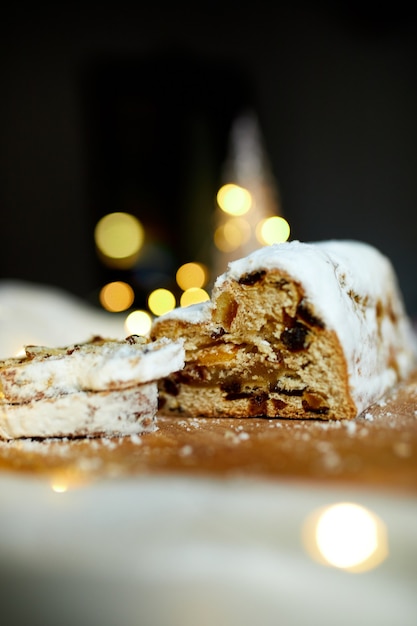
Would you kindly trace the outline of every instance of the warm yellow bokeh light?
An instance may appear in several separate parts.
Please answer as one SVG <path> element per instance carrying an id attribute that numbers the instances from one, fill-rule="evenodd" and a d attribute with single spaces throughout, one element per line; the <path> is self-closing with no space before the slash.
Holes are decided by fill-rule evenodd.
<path id="1" fill-rule="evenodd" d="M 150 310 L 154 315 L 159 316 L 170 311 L 175 308 L 176 302 L 174 294 L 170 291 L 166 289 L 162 288 L 158 288 L 152 292 L 148 297 L 148 306 Z"/>
<path id="2" fill-rule="evenodd" d="M 182 265 L 178 270 L 176 274 L 176 281 L 180 288 L 184 291 L 191 288 L 202 288 L 205 284 L 207 280 L 207 269 L 200 263 L 190 262 Z"/>
<path id="3" fill-rule="evenodd" d="M 306 525 L 306 531 L 305 536 L 306 546 L 314 557 L 321 562 L 352 572 L 361 572 L 371 569 L 383 561 L 388 553 L 386 530 L 381 520 L 373 513 L 364 507 L 353 503 L 346 502 L 329 506 L 315 513 Z"/>
<path id="4" fill-rule="evenodd" d="M 50 483 L 50 487 L 53 492 L 58 494 L 62 494 L 72 490 L 80 488 L 90 483 L 92 478 L 88 476 L 78 468 L 73 466 L 67 468 L 67 469 L 57 470 L 51 478 Z"/>
<path id="5" fill-rule="evenodd" d="M 152 324 L 152 318 L 150 314 L 146 311 L 142 310 L 135 310 L 130 313 L 127 317 L 124 324 L 126 331 L 127 335 L 137 335 L 146 336 L 149 334 Z"/>
<path id="6" fill-rule="evenodd" d="M 100 304 L 108 311 L 113 312 L 119 312 L 127 310 L 132 306 L 134 299 L 134 292 L 132 288 L 128 283 L 121 281 L 114 281 L 103 286 L 99 295 Z"/>
<path id="7" fill-rule="evenodd" d="M 290 226 L 285 218 L 278 216 L 272 216 L 259 222 L 256 228 L 256 236 L 259 242 L 263 245 L 271 245 L 275 243 L 281 243 L 288 240 L 290 233 Z"/>
<path id="8" fill-rule="evenodd" d="M 180 302 L 181 307 L 185 307 L 194 304 L 200 303 L 209 300 L 210 298 L 209 294 L 205 290 L 201 288 L 189 288 L 181 295 Z"/>
<path id="9" fill-rule="evenodd" d="M 67 484 L 60 482 L 53 482 L 51 485 L 51 489 L 56 493 L 64 493 L 68 491 L 68 484 Z"/>
<path id="10" fill-rule="evenodd" d="M 137 258 L 144 241 L 144 230 L 140 221 L 134 216 L 130 214 L 122 212 L 117 212 L 106 215 L 100 219 L 95 228 L 94 237 L 97 249 L 104 262 L 114 267 L 126 268 L 132 266 Z"/>
<path id="11" fill-rule="evenodd" d="M 250 239 L 251 233 L 250 225 L 247 220 L 240 218 L 231 218 L 222 225 L 217 228 L 214 234 L 214 242 L 216 247 L 222 252 L 230 252 L 245 244 Z"/>
<path id="12" fill-rule="evenodd" d="M 246 189 L 235 184 L 226 184 L 220 188 L 217 194 L 217 201 L 218 205 L 222 210 L 230 215 L 239 216 L 246 214 L 250 209 L 252 205 L 252 198 L 250 192 Z"/>
<path id="13" fill-rule="evenodd" d="M 220 226 L 215 230 L 213 238 L 215 246 L 220 252 L 229 252 L 233 251 L 234 247 L 228 242 L 224 234 L 224 226 Z"/>

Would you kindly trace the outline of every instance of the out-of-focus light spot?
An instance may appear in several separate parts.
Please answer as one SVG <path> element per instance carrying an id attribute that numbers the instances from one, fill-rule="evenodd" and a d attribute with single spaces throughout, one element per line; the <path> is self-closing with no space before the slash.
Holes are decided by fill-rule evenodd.
<path id="1" fill-rule="evenodd" d="M 375 522 L 372 514 L 362 507 L 348 503 L 342 503 L 328 508 L 321 515 L 316 526 L 316 541 L 322 555 L 329 563 L 337 567 L 346 568 L 357 565 L 368 559 L 371 554 L 377 549 L 377 531 Z"/>
<path id="2" fill-rule="evenodd" d="M 374 568 L 385 559 L 388 553 L 387 539 L 385 525 L 374 513 L 359 505 L 352 503 L 340 503 L 325 508 L 314 513 L 306 523 L 304 537 L 306 546 L 312 556 L 322 563 L 352 572 L 362 572 Z"/>
<path id="3" fill-rule="evenodd" d="M 252 198 L 250 192 L 246 189 L 235 184 L 226 184 L 220 188 L 217 194 L 217 201 L 218 205 L 222 210 L 230 215 L 239 216 L 246 214 L 250 209 L 252 205 Z"/>
<path id="4" fill-rule="evenodd" d="M 290 226 L 285 218 L 278 216 L 272 216 L 259 222 L 256 228 L 256 236 L 259 242 L 263 245 L 270 245 L 276 243 L 281 243 L 288 240 L 290 233 Z"/>
<path id="5" fill-rule="evenodd" d="M 107 310 L 111 312 L 119 312 L 127 310 L 133 304 L 134 298 L 134 292 L 131 286 L 125 282 L 121 281 L 117 281 L 106 284 L 100 291 L 99 298 L 101 305 Z"/>
<path id="6" fill-rule="evenodd" d="M 58 470 L 52 478 L 50 484 L 51 490 L 55 493 L 66 493 L 67 491 L 83 487 L 91 482 L 91 476 L 87 478 L 86 474 L 77 468 L 72 467 L 65 470 Z"/>
<path id="7" fill-rule="evenodd" d="M 190 262 L 182 265 L 178 270 L 176 274 L 176 281 L 180 288 L 184 291 L 191 288 L 202 288 L 205 284 L 207 280 L 207 269 L 200 263 Z"/>
<path id="8" fill-rule="evenodd" d="M 174 294 L 170 291 L 163 288 L 159 288 L 150 293 L 148 297 L 148 306 L 150 310 L 154 315 L 159 316 L 170 311 L 175 308 L 176 302 Z"/>
<path id="9" fill-rule="evenodd" d="M 95 228 L 94 237 L 97 249 L 103 261 L 110 266 L 125 269 L 132 266 L 136 261 L 144 240 L 144 230 L 140 221 L 134 216 L 130 214 L 122 212 L 117 212 L 106 215 L 100 219 Z"/>
<path id="10" fill-rule="evenodd" d="M 250 239 L 251 233 L 250 224 L 244 218 L 231 218 L 222 225 L 217 228 L 214 234 L 214 242 L 216 247 L 222 252 L 230 252 L 245 244 Z"/>
<path id="11" fill-rule="evenodd" d="M 135 334 L 137 335 L 146 336 L 149 334 L 152 324 L 152 318 L 150 314 L 146 311 L 142 310 L 135 310 L 130 313 L 127 317 L 124 324 L 127 335 L 131 335 Z"/>
<path id="12" fill-rule="evenodd" d="M 64 493 L 68 491 L 68 484 L 66 484 L 62 482 L 52 482 L 51 487 L 52 490 L 56 493 Z"/>
<path id="13" fill-rule="evenodd" d="M 194 304 L 200 303 L 209 300 L 210 298 L 209 294 L 205 290 L 201 288 L 189 288 L 181 295 L 180 302 L 181 307 L 185 307 Z"/>

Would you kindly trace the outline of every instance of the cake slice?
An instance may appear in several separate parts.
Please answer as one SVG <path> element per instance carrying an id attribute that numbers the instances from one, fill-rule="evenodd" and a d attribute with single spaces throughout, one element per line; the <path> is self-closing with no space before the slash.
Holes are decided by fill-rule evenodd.
<path id="1" fill-rule="evenodd" d="M 160 412 L 183 415 L 214 417 L 245 417 L 258 416 L 307 419 L 311 418 L 332 419 L 353 418 L 411 372 L 416 364 L 415 340 L 390 261 L 372 246 L 356 241 L 329 241 L 310 244 L 294 241 L 261 248 L 245 258 L 232 262 L 227 271 L 216 280 L 210 301 L 171 312 L 155 320 L 150 334 L 153 340 L 185 338 L 185 368 L 168 376 L 159 382 Z"/>
<path id="2" fill-rule="evenodd" d="M 139 336 L 130 336 L 124 342 L 96 337 L 89 342 L 60 348 L 50 348 L 42 346 L 27 346 L 23 357 L 12 358 L 0 361 L 0 437 L 6 439 L 25 437 L 62 437 L 135 434 L 153 429 L 158 402 L 157 380 L 181 368 L 184 363 L 184 352 L 182 341 L 173 342 L 167 339 L 150 342 Z"/>

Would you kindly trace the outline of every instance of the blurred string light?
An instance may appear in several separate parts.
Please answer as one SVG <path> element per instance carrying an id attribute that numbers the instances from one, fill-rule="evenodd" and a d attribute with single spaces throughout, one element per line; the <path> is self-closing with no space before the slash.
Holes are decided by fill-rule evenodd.
<path id="1" fill-rule="evenodd" d="M 288 240 L 290 233 L 290 227 L 286 219 L 281 216 L 271 216 L 260 221 L 256 226 L 256 236 L 258 241 L 263 245 L 270 245 L 276 243 L 281 243 Z"/>
<path id="2" fill-rule="evenodd" d="M 140 221 L 134 216 L 128 213 L 120 212 L 114 212 L 106 215 L 100 219 L 96 225 L 94 232 L 94 237 L 97 250 L 100 257 L 105 264 L 111 267 L 121 269 L 127 269 L 133 266 L 137 260 L 144 241 L 144 229 Z"/>
<path id="3" fill-rule="evenodd" d="M 207 268 L 203 264 L 194 262 L 188 262 L 179 267 L 176 273 L 176 281 L 179 287 L 184 291 L 191 288 L 202 288 L 206 284 L 208 275 Z"/>
<path id="4" fill-rule="evenodd" d="M 176 307 L 176 299 L 174 294 L 170 290 L 163 288 L 158 288 L 151 292 L 148 297 L 148 305 L 149 309 L 154 315 L 159 316 L 164 314 L 172 310 Z"/>
<path id="5" fill-rule="evenodd" d="M 204 289 L 195 287 L 191 287 L 183 292 L 180 299 L 180 303 L 181 307 L 185 307 L 193 304 L 197 304 L 209 300 L 210 298 L 209 294 Z"/>
<path id="6" fill-rule="evenodd" d="M 304 540 L 306 548 L 312 557 L 321 563 L 354 573 L 367 571 L 379 565 L 388 555 L 388 545 L 385 525 L 375 514 L 366 508 L 355 503 L 343 502 L 326 507 L 313 513 L 306 522 L 304 530 Z"/>
<path id="7" fill-rule="evenodd" d="M 217 227 L 214 233 L 214 243 L 218 250 L 222 252 L 232 252 L 245 244 L 251 238 L 251 228 L 249 222 L 243 218 L 230 218 Z"/>
<path id="8" fill-rule="evenodd" d="M 56 493 L 64 493 L 68 491 L 69 485 L 61 480 L 56 480 L 51 483 L 51 489 Z"/>
<path id="9" fill-rule="evenodd" d="M 123 281 L 114 281 L 103 286 L 99 294 L 99 300 L 104 309 L 110 312 L 121 312 L 130 308 L 134 301 L 135 296 L 133 288 L 127 283 Z"/>
<path id="10" fill-rule="evenodd" d="M 257 222 L 253 230 L 250 223 L 247 219 L 236 217 L 227 219 L 216 228 L 214 234 L 214 243 L 217 249 L 222 252 L 231 252 L 240 248 L 249 242 L 254 232 L 256 237 L 257 243 L 264 246 L 287 241 L 290 235 L 290 228 L 289 224 L 285 218 L 281 216 L 270 216 Z"/>
<path id="11" fill-rule="evenodd" d="M 208 280 L 209 274 L 207 267 L 203 263 L 189 262 L 179 267 L 176 274 L 176 279 L 178 286 L 184 291 L 180 297 L 180 306 L 183 307 L 189 306 L 193 304 L 197 304 L 210 299 L 208 292 L 203 288 L 206 284 Z"/>
<path id="12" fill-rule="evenodd" d="M 214 218 L 213 251 L 212 271 L 216 276 L 226 270 L 229 262 L 246 256 L 259 247 L 287 241 L 290 235 L 290 226 L 282 215 L 279 193 L 265 147 L 257 117 L 254 111 L 246 111 L 237 117 L 231 127 L 227 157 L 224 163 L 222 177 L 224 182 L 217 192 Z"/>
<path id="13" fill-rule="evenodd" d="M 222 186 L 217 193 L 217 202 L 220 209 L 230 215 L 239 216 L 246 214 L 250 209 L 252 205 L 252 197 L 249 191 L 243 187 L 232 183 L 229 183 Z"/>
<path id="14" fill-rule="evenodd" d="M 245 256 L 258 247 L 286 241 L 290 235 L 289 223 L 281 216 L 280 201 L 261 137 L 256 117 L 252 112 L 247 112 L 237 119 L 231 130 L 229 154 L 223 176 L 226 182 L 219 189 L 216 195 L 216 214 L 212 237 L 214 244 L 214 255 L 211 261 L 210 272 L 216 276 L 225 270 L 228 262 L 240 256 Z M 140 260 L 144 263 L 143 245 L 145 241 L 145 231 L 141 223 L 135 216 L 125 212 L 111 212 L 97 222 L 94 233 L 97 254 L 103 263 L 116 270 L 129 270 L 139 266 Z M 178 299 L 181 307 L 209 300 L 210 296 L 205 288 L 209 278 L 209 270 L 201 263 L 191 261 L 178 268 L 175 278 L 178 287 L 182 292 Z M 130 333 L 145 334 L 149 332 L 152 316 L 160 316 L 175 308 L 177 301 L 175 293 L 162 287 L 147 293 L 147 311 L 131 311 L 125 321 Z M 100 289 L 99 300 L 105 310 L 116 313 L 130 310 L 135 300 L 134 290 L 126 281 L 120 280 L 109 283 Z"/>
<path id="15" fill-rule="evenodd" d="M 133 310 L 127 317 L 125 321 L 125 328 L 127 335 L 131 335 L 135 334 L 138 335 L 147 336 L 151 329 L 152 321 L 152 317 L 148 311 L 142 310 Z"/>
<path id="16" fill-rule="evenodd" d="M 65 470 L 57 470 L 51 478 L 50 487 L 53 492 L 59 494 L 63 494 L 71 490 L 83 487 L 89 485 L 91 482 L 91 477 L 89 477 L 82 471 L 73 467 L 71 467 Z"/>

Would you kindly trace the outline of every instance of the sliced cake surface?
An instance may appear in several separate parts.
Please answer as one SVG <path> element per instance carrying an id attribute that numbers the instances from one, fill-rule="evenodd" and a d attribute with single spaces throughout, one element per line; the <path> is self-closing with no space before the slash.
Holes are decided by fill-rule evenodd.
<path id="1" fill-rule="evenodd" d="M 105 339 L 98 336 L 87 342 L 64 347 L 26 346 L 24 356 L 0 361 L 0 402 L 23 403 L 32 400 L 83 391 L 106 391 L 126 388 L 156 380 L 183 366 L 183 349 L 181 344 L 164 339 L 157 342 L 148 342 L 144 337 L 133 335 L 122 341 Z"/>
<path id="2" fill-rule="evenodd" d="M 232 262 L 226 272 L 217 279 L 209 302 L 173 311 L 155 320 L 151 333 L 153 339 L 164 337 L 185 339 L 186 361 L 184 368 L 160 381 L 160 411 L 196 416 L 256 416 L 334 419 L 354 417 L 412 371 L 416 363 L 415 339 L 402 300 L 394 270 L 389 260 L 372 246 L 361 242 L 336 240 L 309 244 L 296 241 L 264 247 L 245 258 Z"/>
<path id="3" fill-rule="evenodd" d="M 125 340 L 119 341 L 97 337 L 87 342 L 60 348 L 53 348 L 42 346 L 27 346 L 23 357 L 10 358 L 0 362 L 0 437 L 7 439 L 23 437 L 61 437 L 111 435 L 124 435 L 142 432 L 153 428 L 158 402 L 157 380 L 181 368 L 184 363 L 184 352 L 182 341 L 172 342 L 166 338 L 152 343 L 139 336 L 130 336 Z"/>

